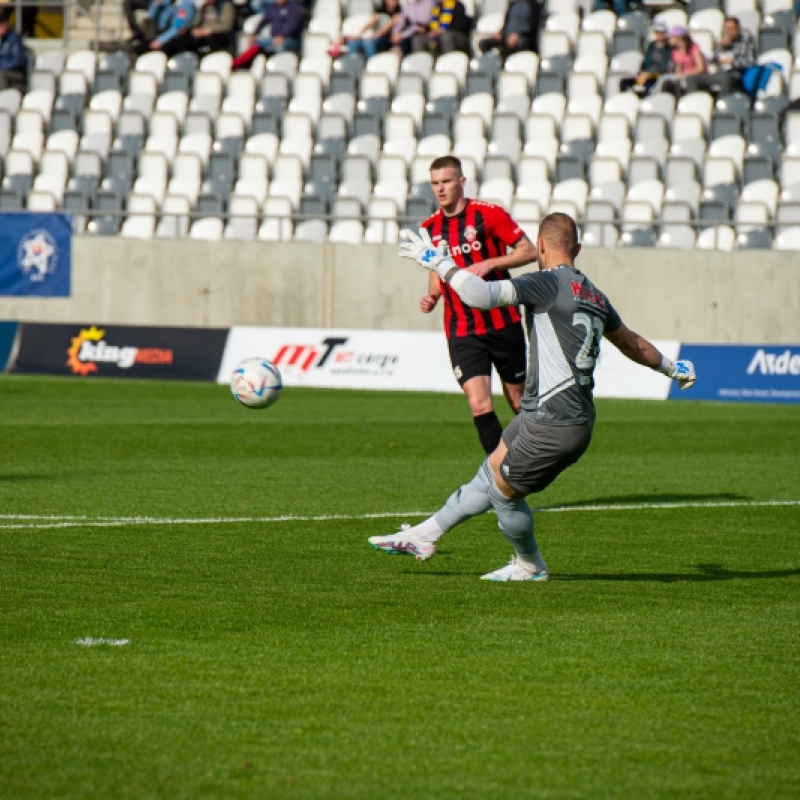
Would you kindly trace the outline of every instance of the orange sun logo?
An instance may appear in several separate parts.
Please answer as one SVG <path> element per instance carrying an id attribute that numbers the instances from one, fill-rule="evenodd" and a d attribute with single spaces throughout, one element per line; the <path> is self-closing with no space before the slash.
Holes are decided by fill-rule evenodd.
<path id="1" fill-rule="evenodd" d="M 97 372 L 97 365 L 92 361 L 83 362 L 79 360 L 79 353 L 83 342 L 88 341 L 96 342 L 101 340 L 105 334 L 105 331 L 92 326 L 87 330 L 81 330 L 77 337 L 71 338 L 72 346 L 67 350 L 68 358 L 66 365 L 71 368 L 73 374 L 85 376 L 91 373 Z"/>

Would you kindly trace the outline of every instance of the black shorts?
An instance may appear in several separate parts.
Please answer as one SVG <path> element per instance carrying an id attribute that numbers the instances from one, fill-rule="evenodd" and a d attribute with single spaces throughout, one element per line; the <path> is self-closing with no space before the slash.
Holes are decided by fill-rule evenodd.
<path id="1" fill-rule="evenodd" d="M 522 384 L 525 380 L 527 361 L 526 342 L 522 323 L 508 325 L 502 329 L 484 334 L 448 338 L 448 347 L 454 374 L 459 384 L 463 386 L 466 381 L 477 376 L 490 376 L 493 364 L 502 382 L 510 384 Z"/>

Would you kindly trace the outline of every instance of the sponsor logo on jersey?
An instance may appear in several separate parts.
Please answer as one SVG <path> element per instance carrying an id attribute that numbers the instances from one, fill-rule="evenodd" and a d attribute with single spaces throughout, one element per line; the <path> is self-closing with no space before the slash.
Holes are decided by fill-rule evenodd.
<path id="1" fill-rule="evenodd" d="M 480 241 L 476 239 L 470 242 L 468 241 L 454 247 L 447 245 L 447 252 L 451 257 L 460 253 L 462 254 L 466 254 L 472 251 L 478 251 L 482 250 L 482 245 Z M 442 239 L 441 235 L 437 235 L 433 237 L 433 243 L 438 246 L 438 244 Z M 470 226 L 465 231 L 465 236 L 467 235 L 467 231 L 475 229 Z"/>
<path id="2" fill-rule="evenodd" d="M 277 366 L 284 368 L 293 368 L 301 373 L 307 373 L 313 369 L 329 368 L 331 372 L 338 374 L 350 373 L 383 372 L 390 370 L 399 362 L 401 356 L 394 354 L 360 352 L 352 348 L 345 348 L 349 338 L 328 337 L 316 344 L 291 343 L 282 345 L 271 360 Z"/>
<path id="3" fill-rule="evenodd" d="M 605 310 L 606 304 L 604 299 L 601 293 L 590 288 L 579 281 L 571 281 L 570 284 L 572 289 L 574 300 L 584 302 L 599 308 Z"/>
<path id="4" fill-rule="evenodd" d="M 755 353 L 747 369 L 747 374 L 751 375 L 757 372 L 762 375 L 800 375 L 800 353 L 793 353 L 789 348 L 781 353 L 769 353 L 760 347 Z"/>
<path id="5" fill-rule="evenodd" d="M 84 376 L 98 371 L 98 363 L 113 364 L 122 369 L 130 369 L 135 364 L 162 365 L 172 365 L 174 360 L 174 353 L 172 349 L 156 348 L 141 348 L 129 345 L 110 345 L 104 339 L 105 331 L 93 326 L 88 329 L 82 329 L 77 336 L 71 339 L 71 345 L 67 352 L 67 365 L 74 374 Z"/>

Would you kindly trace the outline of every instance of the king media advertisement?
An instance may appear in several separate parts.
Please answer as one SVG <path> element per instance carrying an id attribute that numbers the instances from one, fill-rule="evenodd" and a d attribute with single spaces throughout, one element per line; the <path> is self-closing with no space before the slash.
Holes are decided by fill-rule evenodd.
<path id="1" fill-rule="evenodd" d="M 681 345 L 679 358 L 693 361 L 698 378 L 691 390 L 681 392 L 675 382 L 671 383 L 669 399 L 683 399 L 780 403 L 800 403 L 800 344 L 770 345 Z"/>
<path id="2" fill-rule="evenodd" d="M 5 213 L 0 216 L 0 296 L 69 297 L 71 289 L 71 254 L 72 216 L 64 213 Z"/>
<path id="3" fill-rule="evenodd" d="M 160 328 L 126 326 L 43 324 L 21 323 L 17 356 L 10 370 L 18 373 L 110 377 L 151 378 L 182 380 L 213 381 L 217 375 L 228 333 L 228 329 Z"/>

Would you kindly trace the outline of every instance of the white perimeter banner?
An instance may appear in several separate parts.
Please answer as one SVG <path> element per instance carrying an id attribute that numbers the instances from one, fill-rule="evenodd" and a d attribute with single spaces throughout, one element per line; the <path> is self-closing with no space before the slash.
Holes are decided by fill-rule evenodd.
<path id="1" fill-rule="evenodd" d="M 229 334 L 218 377 L 218 383 L 228 383 L 233 370 L 242 359 L 254 356 L 267 358 L 278 366 L 285 385 L 306 387 L 441 392 L 457 393 L 461 391 L 452 373 L 445 337 L 441 332 L 374 331 L 295 328 L 233 327 Z M 666 399 L 670 381 L 662 375 L 632 363 L 605 341 L 595 375 L 596 385 L 595 396 L 655 399 Z M 656 346 L 670 358 L 677 358 L 679 342 L 655 342 Z M 493 393 L 502 394 L 499 380 L 493 375 Z"/>

